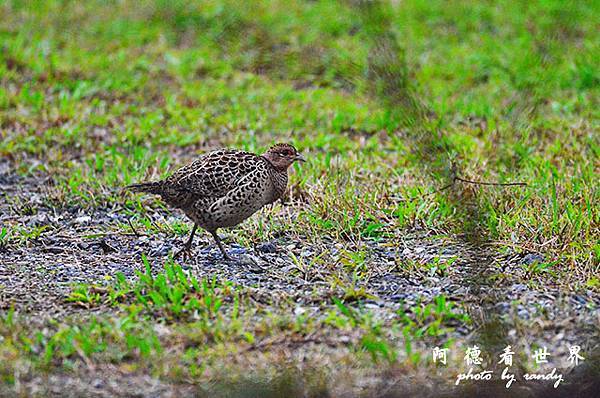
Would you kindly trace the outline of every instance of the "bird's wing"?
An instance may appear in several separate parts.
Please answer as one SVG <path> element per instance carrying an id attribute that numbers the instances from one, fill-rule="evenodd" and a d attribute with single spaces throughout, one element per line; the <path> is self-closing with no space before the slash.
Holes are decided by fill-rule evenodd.
<path id="1" fill-rule="evenodd" d="M 247 152 L 231 150 L 219 150 L 207 154 L 178 170 L 165 181 L 171 189 L 184 193 L 190 193 L 199 197 L 223 197 L 230 191 L 238 186 L 243 177 L 250 173 L 260 166 L 262 162 L 258 156 Z"/>

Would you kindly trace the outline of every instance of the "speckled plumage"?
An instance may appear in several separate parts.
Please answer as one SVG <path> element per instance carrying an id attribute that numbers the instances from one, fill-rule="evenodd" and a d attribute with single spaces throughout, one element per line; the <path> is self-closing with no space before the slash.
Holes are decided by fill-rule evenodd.
<path id="1" fill-rule="evenodd" d="M 181 168 L 167 178 L 161 181 L 137 184 L 126 187 L 133 191 L 157 194 L 170 206 L 181 209 L 195 224 L 185 249 L 189 250 L 197 225 L 212 233 L 224 256 L 228 257 L 216 233 L 218 228 L 232 227 L 242 222 L 264 206 L 274 202 L 282 196 L 285 191 L 288 179 L 287 170 L 294 161 L 303 159 L 291 144 L 277 144 L 262 155 L 237 150 L 223 149 L 209 153 Z"/>

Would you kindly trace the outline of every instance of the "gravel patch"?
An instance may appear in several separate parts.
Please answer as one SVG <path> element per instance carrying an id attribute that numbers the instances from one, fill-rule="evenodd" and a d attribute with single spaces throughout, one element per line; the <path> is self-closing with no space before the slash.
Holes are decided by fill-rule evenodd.
<path id="1" fill-rule="evenodd" d="M 408 231 L 397 241 L 366 241 L 365 277 L 354 283 L 339 263 L 344 251 L 354 249 L 350 244 L 325 238 L 317 245 L 311 245 L 294 236 L 283 235 L 272 241 L 262 242 L 255 247 L 243 247 L 224 239 L 231 254 L 239 260 L 231 262 L 223 261 L 217 247 L 207 234 L 196 236 L 193 255 L 181 263 L 183 268 L 196 276 L 221 278 L 250 289 L 271 304 L 283 300 L 296 302 L 296 311 L 320 316 L 324 304 L 344 292 L 330 283 L 333 276 L 364 290 L 368 297 L 362 303 L 380 317 L 392 316 L 404 308 L 432 301 L 437 295 L 445 295 L 447 300 L 464 304 L 475 325 L 469 327 L 457 325 L 454 336 L 463 346 L 476 343 L 485 351 L 496 354 L 509 344 L 545 345 L 557 356 L 556 365 L 566 366 L 567 344 L 579 344 L 586 353 L 598 353 L 600 338 L 600 297 L 592 291 L 564 292 L 551 284 L 539 285 L 528 279 L 524 266 L 544 261 L 544 255 L 539 253 L 498 253 L 492 244 L 474 243 L 461 236 L 439 237 L 424 231 Z M 118 227 L 128 222 L 125 212 L 117 207 L 87 211 L 77 208 L 56 209 L 48 205 L 46 198 L 49 187 L 44 181 L 20 178 L 12 174 L 0 173 L 0 223 L 28 227 L 45 227 L 49 232 L 21 244 L 10 244 L 0 248 L 0 309 L 5 310 L 12 306 L 21 314 L 39 322 L 49 318 L 59 318 L 78 313 L 104 312 L 113 310 L 102 306 L 86 309 L 66 302 L 65 298 L 76 283 L 104 283 L 120 271 L 130 280 L 135 279 L 135 271 L 143 271 L 142 254 L 146 255 L 154 270 L 159 271 L 169 255 L 181 247 L 183 239 L 163 233 L 145 235 Z M 109 396 L 114 393 L 113 384 L 125 389 L 123 396 L 135 396 L 135 391 L 143 385 L 144 396 L 173 396 L 180 392 L 193 393 L 185 387 L 168 385 L 145 376 L 123 376 L 128 380 L 98 378 L 92 374 L 88 376 L 50 375 L 43 383 L 32 382 L 32 386 L 45 386 L 40 395 L 61 394 L 54 386 L 78 384 L 72 395 Z M 324 267 L 315 267 L 311 261 L 325 251 Z M 175 217 L 171 214 L 156 212 L 157 217 Z M 598 371 L 593 365 L 585 375 Z M 32 208 L 23 210 L 24 202 Z"/>

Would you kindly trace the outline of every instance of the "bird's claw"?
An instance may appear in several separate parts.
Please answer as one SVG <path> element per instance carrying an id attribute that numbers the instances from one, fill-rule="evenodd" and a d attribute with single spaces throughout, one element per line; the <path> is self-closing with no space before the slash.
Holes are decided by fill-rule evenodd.
<path id="1" fill-rule="evenodd" d="M 191 247 L 186 245 L 175 253 L 173 258 L 176 259 L 183 255 L 182 261 L 183 260 L 184 261 L 188 260 L 191 256 L 192 252 Z"/>

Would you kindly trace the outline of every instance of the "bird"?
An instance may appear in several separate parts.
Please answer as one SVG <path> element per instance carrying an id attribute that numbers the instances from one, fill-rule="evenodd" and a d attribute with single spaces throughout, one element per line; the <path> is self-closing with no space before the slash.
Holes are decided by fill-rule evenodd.
<path id="1" fill-rule="evenodd" d="M 124 187 L 129 191 L 156 194 L 168 205 L 181 210 L 194 224 L 189 237 L 182 249 L 175 254 L 176 258 L 185 253 L 189 255 L 196 230 L 200 227 L 211 234 L 225 260 L 232 260 L 225 249 L 217 233 L 217 229 L 234 227 L 250 217 L 261 208 L 275 202 L 283 196 L 288 182 L 288 169 L 295 161 L 304 162 L 306 161 L 293 145 L 286 143 L 277 143 L 260 155 L 246 151 L 231 149 L 221 149 L 210 152 L 182 167 L 163 180 L 138 183 Z"/>

